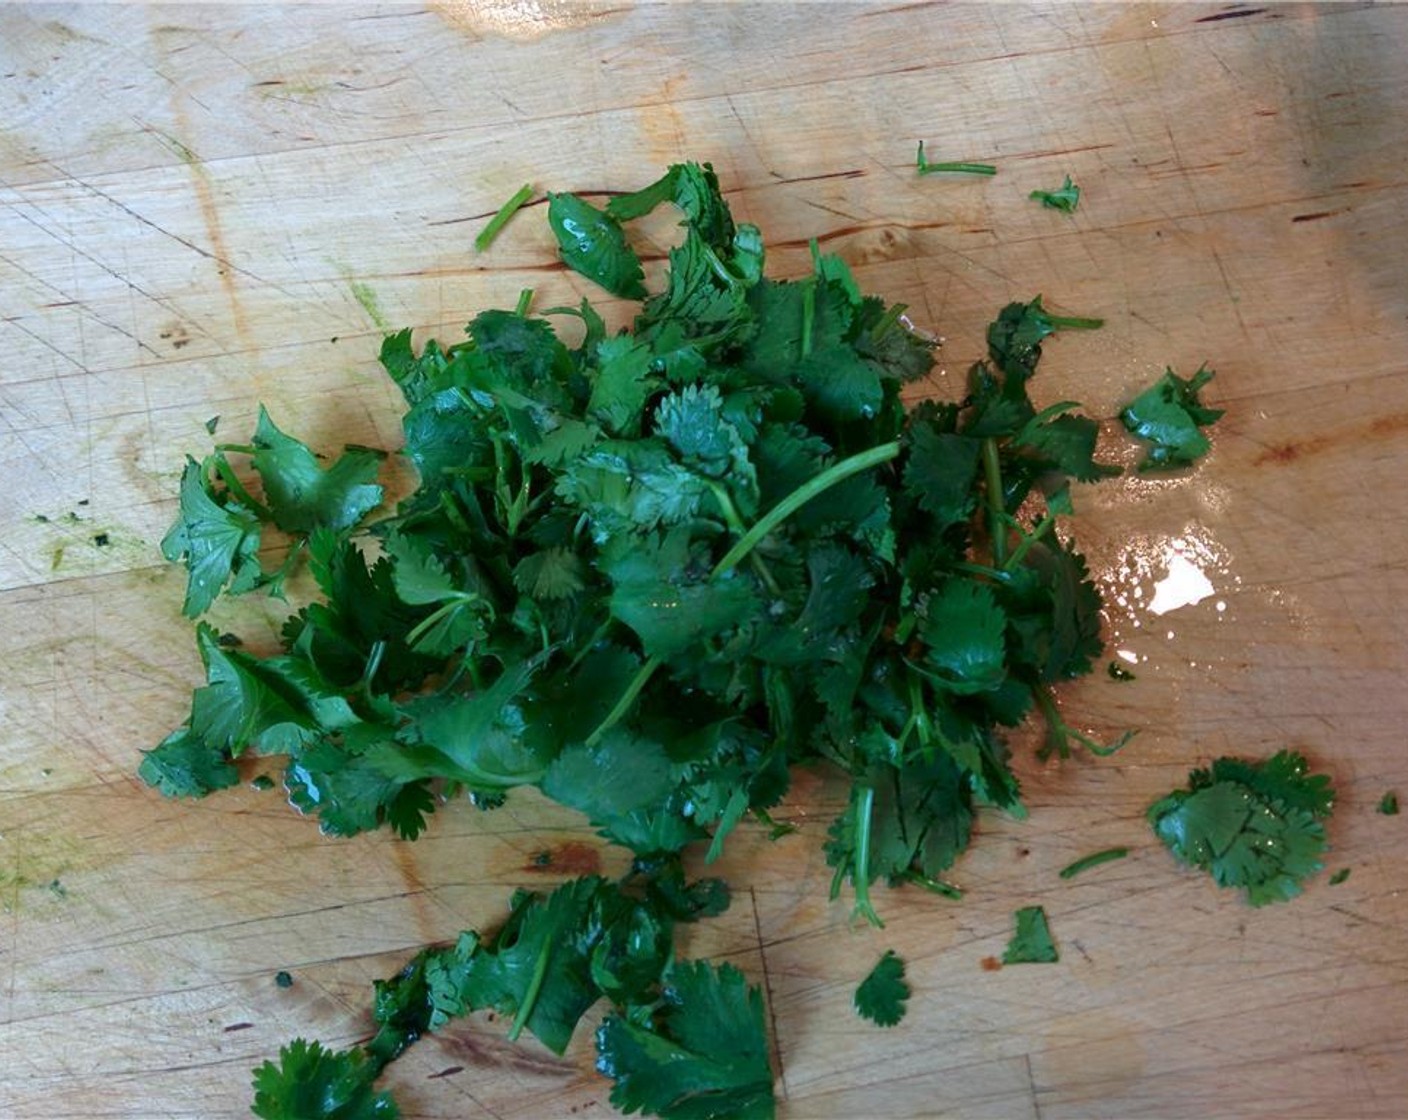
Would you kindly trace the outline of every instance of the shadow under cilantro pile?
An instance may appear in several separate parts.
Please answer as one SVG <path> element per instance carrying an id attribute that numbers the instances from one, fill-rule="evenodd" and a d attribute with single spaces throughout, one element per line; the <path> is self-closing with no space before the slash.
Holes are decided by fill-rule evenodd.
<path id="1" fill-rule="evenodd" d="M 477 315 L 462 342 L 413 348 L 409 330 L 386 337 L 380 358 L 405 397 L 404 448 L 421 484 L 390 516 L 363 523 L 378 500 L 375 453 L 353 448 L 327 469 L 263 414 L 252 442 L 188 463 L 165 555 L 189 567 L 186 614 L 199 617 L 220 592 L 281 591 L 289 567 L 305 555 L 322 596 L 288 618 L 281 654 L 258 658 L 198 628 L 209 683 L 196 693 L 189 722 L 144 758 L 141 775 L 168 795 L 200 796 L 235 782 L 233 759 L 246 752 L 286 755 L 289 799 L 340 836 L 386 824 L 414 839 L 441 798 L 464 792 L 488 808 L 526 784 L 585 814 L 602 835 L 638 856 L 628 881 L 572 880 L 550 896 L 520 895 L 499 935 L 428 952 L 377 991 L 378 1039 L 345 1059 L 291 1047 L 258 1081 L 266 1118 L 317 1078 L 345 1076 L 364 1086 L 364 1108 L 298 1115 L 394 1116 L 369 1087 L 381 1066 L 421 1032 L 471 1008 L 495 1007 L 560 1053 L 581 1014 L 603 995 L 618 1009 L 598 1033 L 599 1061 L 619 1108 L 676 1117 L 771 1116 L 773 1102 L 759 996 L 735 970 L 673 960 L 672 923 L 717 909 L 723 888 L 684 883 L 678 853 L 707 839 L 711 859 L 740 820 L 779 804 L 795 765 L 830 764 L 851 778 L 850 802 L 825 843 L 837 890 L 849 879 L 858 913 L 879 924 L 869 889 L 878 878 L 952 892 L 939 878 L 967 846 L 976 804 L 1023 813 L 1004 735 L 1035 711 L 1047 720 L 1046 752 L 1101 747 L 1062 721 L 1050 688 L 1089 671 L 1101 652 L 1099 597 L 1080 554 L 1054 530 L 1071 508 L 1069 484 L 1115 473 L 1094 458 L 1098 425 L 1067 400 L 1038 409 L 1028 390 L 1050 333 L 1100 324 L 1051 316 L 1037 299 L 1001 310 L 963 400 L 904 407 L 900 388 L 931 371 L 931 344 L 905 328 L 902 308 L 861 294 L 843 260 L 814 251 L 812 274 L 793 282 L 764 278 L 760 231 L 734 222 L 711 169 L 688 163 L 600 210 L 575 195 L 551 195 L 549 217 L 568 265 L 619 295 L 644 301 L 631 331 L 610 335 L 589 302 L 530 315 L 530 302 Z M 686 219 L 664 290 L 650 294 L 622 224 L 669 201 Z M 268 573 L 256 555 L 269 524 L 292 539 L 288 563 Z M 262 481 L 262 501 L 238 477 L 241 455 Z M 552 323 L 577 318 L 582 341 L 566 345 Z"/>

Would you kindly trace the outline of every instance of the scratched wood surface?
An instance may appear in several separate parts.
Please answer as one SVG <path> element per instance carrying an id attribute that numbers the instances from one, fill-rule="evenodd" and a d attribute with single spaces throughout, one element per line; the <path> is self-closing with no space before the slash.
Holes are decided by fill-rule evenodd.
<path id="1" fill-rule="evenodd" d="M 379 835 L 337 842 L 248 784 L 198 803 L 167 803 L 133 777 L 140 753 L 182 719 L 199 667 L 179 606 L 182 577 L 158 556 L 184 454 L 250 427 L 258 402 L 315 446 L 398 445 L 397 401 L 373 361 L 383 326 L 453 337 L 470 315 L 533 286 L 551 303 L 588 292 L 556 265 L 538 204 L 482 256 L 470 246 L 483 221 L 518 184 L 585 191 L 638 186 L 679 157 L 712 160 L 739 217 L 763 225 L 777 274 L 804 270 L 808 237 L 850 260 L 864 288 L 910 304 L 914 322 L 947 337 L 931 390 L 951 391 L 1000 303 L 1044 292 L 1049 306 L 1108 319 L 1104 331 L 1050 346 L 1044 393 L 1081 399 L 1106 419 L 1166 364 L 1219 370 L 1209 398 L 1228 409 L 1211 456 L 1191 477 L 1117 480 L 1081 497 L 1077 532 L 1109 597 L 1107 633 L 1139 679 L 1090 678 L 1065 693 L 1071 716 L 1094 731 L 1143 730 L 1119 758 L 1041 767 L 1017 737 L 1030 821 L 985 817 L 955 876 L 967 899 L 883 893 L 884 932 L 851 927 L 818 851 L 840 790 L 822 775 L 802 775 L 781 815 L 801 828 L 776 846 L 745 830 L 723 862 L 737 897 L 728 915 L 689 932 L 685 952 L 730 958 L 766 989 L 783 1117 L 1395 1117 L 1408 1112 L 1408 819 L 1374 812 L 1386 789 L 1408 797 L 1403 471 L 1408 465 L 1408 70 L 1408 9 L 1391 7 L 684 5 L 592 9 L 543 0 L 419 7 L 6 7 L 0 10 L 0 1067 L 0 1118 L 220 1118 L 247 1115 L 249 1070 L 297 1034 L 343 1046 L 368 1035 L 369 986 L 423 944 L 497 922 L 511 890 L 623 863 L 571 814 L 525 796 L 492 815 L 455 804 L 413 846 Z M 1335 776 L 1341 795 L 1329 868 L 1353 871 L 1336 887 L 1322 874 L 1296 903 L 1257 911 L 1172 863 L 1142 824 L 1143 807 L 1217 753 L 1263 753 L 1298 747 Z M 590 1017 L 563 1060 L 477 1016 L 417 1045 L 388 1075 L 408 1118 L 562 1117 L 611 1111 L 591 1066 Z M 853 985 L 886 946 L 905 955 L 916 994 L 903 1026 L 880 1033 L 849 1011 Z M 1063 954 L 1058 966 L 984 968 L 1004 948 L 1014 907 L 1044 904 Z M 992 160 L 995 180 L 917 179 L 911 164 L 919 137 L 936 157 Z M 278 612 L 249 602 L 214 616 L 267 648 Z M 1121 843 L 1132 857 L 1067 883 L 1055 873 L 1075 856 Z M 1026 200 L 1070 173 L 1086 192 L 1071 218 Z"/>

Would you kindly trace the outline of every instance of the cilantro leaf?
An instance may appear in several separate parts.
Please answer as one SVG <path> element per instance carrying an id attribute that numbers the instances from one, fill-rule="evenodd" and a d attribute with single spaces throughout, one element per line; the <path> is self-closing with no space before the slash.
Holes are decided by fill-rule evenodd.
<path id="1" fill-rule="evenodd" d="M 611 1103 L 627 1114 L 638 1112 L 671 1120 L 771 1120 L 775 1112 L 760 989 L 748 985 L 743 975 L 729 963 L 715 967 L 703 961 L 676 964 L 663 993 L 661 1008 L 641 1023 L 616 1013 L 608 1017 L 597 1032 L 597 1070 L 613 1080 Z"/>
<path id="2" fill-rule="evenodd" d="M 380 1069 L 361 1050 L 337 1051 L 326 1050 L 319 1043 L 296 1039 L 281 1050 L 278 1065 L 268 1061 L 255 1071 L 253 1113 L 262 1120 L 395 1120 L 400 1114 L 394 1101 L 388 1093 L 373 1091 L 372 1084 Z"/>
<path id="3" fill-rule="evenodd" d="M 1014 913 L 1015 932 L 1002 956 L 1002 964 L 1035 963 L 1054 963 L 1059 961 L 1059 954 L 1052 940 L 1044 909 L 1038 906 L 1020 908 Z"/>
<path id="4" fill-rule="evenodd" d="M 858 1014 L 882 1027 L 889 1027 L 898 1024 L 904 1016 L 911 990 L 905 979 L 904 961 L 892 950 L 887 950 L 856 990 L 853 1001 Z"/>
<path id="5" fill-rule="evenodd" d="M 1253 906 L 1287 900 L 1302 892 L 1304 880 L 1323 868 L 1322 857 L 1328 846 L 1322 821 L 1332 812 L 1333 792 L 1327 777 L 1309 774 L 1303 757 L 1284 750 L 1266 761 L 1256 762 L 1227 758 L 1217 760 L 1211 769 L 1192 772 L 1187 790 L 1176 790 L 1149 807 L 1148 818 L 1157 836 L 1180 861 L 1208 871 L 1220 886 L 1242 888 Z"/>
<path id="6" fill-rule="evenodd" d="M 324 470 L 309 447 L 279 430 L 261 406 L 254 438 L 253 467 L 259 472 L 275 524 L 287 532 L 309 533 L 319 528 L 341 531 L 352 527 L 381 502 L 382 488 L 374 483 L 383 453 L 360 448 L 350 448 L 330 467 Z"/>
<path id="7" fill-rule="evenodd" d="M 1073 213 L 1078 204 L 1081 192 L 1079 186 L 1075 185 L 1068 174 L 1061 187 L 1053 191 L 1035 190 L 1030 193 L 1029 198 L 1041 202 L 1044 207 L 1062 211 L 1066 213 Z"/>
<path id="8" fill-rule="evenodd" d="M 1211 444 L 1203 429 L 1220 418 L 1225 410 L 1207 408 L 1200 403 L 1200 391 L 1216 374 L 1204 365 L 1189 379 L 1181 378 L 1170 368 L 1151 386 L 1121 410 L 1120 419 L 1130 434 L 1153 444 L 1138 467 L 1143 471 L 1173 469 L 1191 465 L 1210 450 Z"/>
<path id="9" fill-rule="evenodd" d="M 171 734 L 152 750 L 145 752 L 137 773 L 147 784 L 157 789 L 165 796 L 199 798 L 217 790 L 231 787 L 239 782 L 238 770 L 231 764 L 227 751 L 211 746 L 204 738 L 184 728 Z"/>
<path id="10" fill-rule="evenodd" d="M 960 694 L 987 691 L 1000 685 L 1006 672 L 1004 635 L 1006 618 L 993 593 L 987 586 L 969 579 L 953 579 L 945 582 L 928 603 L 920 633 L 925 646 L 925 661 L 932 671 L 932 678 L 941 688 Z"/>
<path id="11" fill-rule="evenodd" d="M 562 259 L 569 267 L 597 283 L 614 295 L 630 299 L 642 299 L 647 295 L 643 282 L 644 274 L 639 259 L 627 243 L 622 228 L 615 218 L 574 195 L 549 193 L 549 223 L 557 239 Z"/>
<path id="12" fill-rule="evenodd" d="M 941 432 L 926 424 L 915 429 L 911 433 L 910 451 L 904 474 L 905 488 L 923 509 L 935 516 L 938 529 L 967 520 L 976 506 L 977 498 L 974 489 L 981 445 L 978 440 L 952 432 Z"/>
<path id="13" fill-rule="evenodd" d="M 1399 815 L 1399 801 L 1397 793 L 1393 791 L 1385 792 L 1378 805 L 1377 811 L 1382 815 L 1391 816 Z"/>
<path id="14" fill-rule="evenodd" d="M 199 462 L 188 456 L 180 483 L 180 510 L 176 521 L 160 543 L 163 556 L 170 562 L 185 560 L 189 578 L 182 613 L 194 619 L 208 609 L 223 589 L 237 595 L 257 586 L 263 574 L 256 556 L 260 545 L 261 529 L 260 519 L 228 494 L 217 494 L 208 479 L 213 465 L 221 456 Z"/>

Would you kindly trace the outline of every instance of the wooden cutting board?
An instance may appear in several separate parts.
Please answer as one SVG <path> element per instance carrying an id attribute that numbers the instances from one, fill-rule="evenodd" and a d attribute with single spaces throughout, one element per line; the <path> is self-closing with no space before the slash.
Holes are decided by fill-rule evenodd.
<path id="1" fill-rule="evenodd" d="M 184 455 L 249 432 L 258 402 L 317 448 L 399 443 L 397 399 L 374 361 L 384 327 L 454 339 L 469 316 L 534 286 L 543 307 L 590 291 L 556 265 L 540 204 L 521 214 L 488 253 L 471 249 L 481 224 L 518 185 L 587 192 L 640 186 L 682 157 L 713 161 L 737 215 L 764 227 L 775 274 L 803 272 L 812 237 L 946 342 L 930 392 L 952 392 L 1000 304 L 1040 293 L 1061 312 L 1105 316 L 1103 332 L 1058 339 L 1041 374 L 1049 399 L 1076 397 L 1106 419 L 1165 366 L 1217 368 L 1209 402 L 1226 407 L 1209 460 L 1184 478 L 1124 477 L 1080 496 L 1076 530 L 1108 595 L 1107 634 L 1138 675 L 1128 684 L 1098 674 L 1063 693 L 1069 717 L 1098 734 L 1142 729 L 1118 758 L 1039 765 L 1026 733 L 1015 738 L 1031 819 L 986 817 L 956 875 L 966 899 L 883 892 L 884 931 L 852 927 L 818 850 L 841 790 L 804 774 L 781 815 L 800 829 L 776 845 L 746 830 L 721 864 L 736 891 L 729 914 L 689 932 L 685 952 L 731 959 L 766 989 L 783 1117 L 1396 1117 L 1408 1115 L 1408 822 L 1374 811 L 1386 789 L 1408 797 L 1403 471 L 1408 467 L 1407 8 L 1363 6 L 718 4 L 588 7 L 551 0 L 463 1 L 426 7 L 11 7 L 0 9 L 0 526 L 0 1117 L 145 1119 L 248 1116 L 250 1069 L 298 1034 L 342 1046 L 368 1035 L 370 980 L 393 973 L 418 946 L 501 920 L 510 891 L 624 863 L 572 815 L 524 795 L 492 815 L 456 803 L 413 845 L 379 835 L 338 842 L 249 784 L 195 804 L 165 802 L 133 777 L 140 753 L 182 720 L 199 671 L 189 624 L 179 616 L 182 576 L 158 557 Z M 1295 902 L 1258 911 L 1171 862 L 1143 823 L 1144 807 L 1218 753 L 1263 754 L 1301 748 L 1340 789 L 1329 869 Z M 417 1045 L 387 1076 L 410 1118 L 603 1116 L 611 1111 L 592 1067 L 590 1017 L 563 1060 L 477 1016 Z M 854 985 L 886 947 L 905 956 L 916 995 L 900 1028 L 875 1030 L 849 1010 Z M 994 970 L 1018 905 L 1048 910 L 1062 962 Z M 923 137 L 931 157 L 991 160 L 996 179 L 916 177 L 913 147 Z M 247 603 L 214 614 L 258 648 L 273 645 L 278 606 Z M 1055 873 L 1073 858 L 1118 843 L 1132 856 L 1067 883 Z M 1069 173 L 1085 192 L 1072 217 L 1027 200 Z M 1111 423 L 1112 455 L 1133 459 Z"/>

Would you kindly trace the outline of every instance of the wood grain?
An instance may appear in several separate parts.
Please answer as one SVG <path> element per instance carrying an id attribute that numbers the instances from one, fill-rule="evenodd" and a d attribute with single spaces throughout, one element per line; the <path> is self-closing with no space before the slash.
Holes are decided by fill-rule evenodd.
<path id="1" fill-rule="evenodd" d="M 1408 467 L 1407 8 L 1388 6 L 786 4 L 612 5 L 465 0 L 422 6 L 0 7 L 0 351 L 0 903 L 0 1116 L 22 1120 L 248 1116 L 250 1069 L 298 1034 L 342 1045 L 367 1036 L 370 985 L 426 942 L 496 923 L 513 887 L 553 882 L 532 857 L 547 848 L 579 867 L 621 868 L 574 815 L 525 795 L 494 815 L 451 806 L 413 846 L 380 836 L 330 841 L 270 793 L 243 786 L 196 804 L 163 802 L 133 776 L 140 754 L 183 718 L 199 665 L 179 610 L 181 577 L 158 556 L 184 454 L 251 424 L 259 402 L 315 446 L 398 443 L 397 399 L 373 359 L 384 326 L 454 338 L 468 317 L 533 285 L 545 302 L 575 301 L 589 286 L 556 265 L 540 205 L 523 212 L 487 254 L 470 247 L 483 222 L 519 183 L 588 192 L 636 186 L 679 157 L 712 160 L 738 216 L 763 225 L 775 273 L 801 272 L 812 236 L 947 342 L 929 391 L 952 391 L 1001 302 L 1042 292 L 1052 307 L 1106 317 L 1106 330 L 1051 346 L 1043 381 L 1108 418 L 1163 365 L 1217 368 L 1212 400 L 1227 409 L 1210 459 L 1186 479 L 1123 478 L 1082 495 L 1077 529 L 1108 595 L 1107 635 L 1138 664 L 1133 684 L 1093 676 L 1064 693 L 1069 712 L 1091 730 L 1143 729 L 1118 759 L 1041 766 L 1017 738 L 1030 821 L 987 816 L 957 873 L 965 900 L 885 892 L 885 931 L 853 929 L 818 848 L 842 790 L 803 774 L 783 813 L 800 831 L 776 844 L 746 831 L 724 858 L 737 898 L 728 915 L 690 932 L 684 951 L 730 958 L 767 989 L 783 1117 L 1401 1117 L 1408 1114 L 1408 821 L 1373 811 L 1385 789 L 1408 796 L 1403 470 Z M 1353 873 L 1333 888 L 1324 874 L 1293 904 L 1255 911 L 1170 862 L 1142 823 L 1144 806 L 1217 753 L 1265 754 L 1286 745 L 1305 750 L 1341 789 L 1330 865 Z M 388 1075 L 409 1118 L 537 1118 L 609 1113 L 585 1027 L 563 1060 L 478 1015 L 415 1047 Z M 904 954 L 916 995 L 903 1025 L 880 1033 L 850 1012 L 853 986 L 885 947 Z M 1044 904 L 1063 954 L 1059 966 L 983 968 L 1005 945 L 1015 907 Z M 996 162 L 993 181 L 917 179 L 911 167 L 918 138 L 934 156 Z M 214 615 L 265 647 L 275 640 L 277 605 L 242 604 Z M 1026 200 L 1070 173 L 1085 193 L 1070 218 Z M 1072 858 L 1119 843 L 1134 854 L 1067 883 L 1055 875 Z M 1212 589 L 1201 601 L 1162 611 L 1189 569 Z"/>

